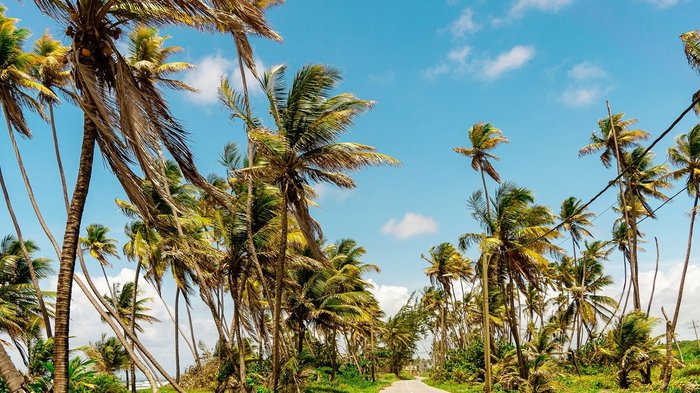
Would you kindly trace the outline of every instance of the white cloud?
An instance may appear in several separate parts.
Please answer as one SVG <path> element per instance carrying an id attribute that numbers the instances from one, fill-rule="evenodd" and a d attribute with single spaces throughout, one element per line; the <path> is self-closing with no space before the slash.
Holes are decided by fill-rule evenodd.
<path id="1" fill-rule="evenodd" d="M 370 290 L 378 301 L 379 305 L 384 312 L 387 318 L 396 314 L 400 309 L 409 299 L 410 295 L 407 287 L 391 285 L 379 285 L 371 279 L 367 280 L 370 285 Z"/>
<path id="2" fill-rule="evenodd" d="M 547 12 L 556 12 L 573 3 L 574 0 L 516 0 L 513 4 L 505 17 L 492 19 L 492 23 L 495 25 L 499 25 L 509 21 L 521 18 L 530 10 L 535 10 Z"/>
<path id="3" fill-rule="evenodd" d="M 567 73 L 569 80 L 568 87 L 561 93 L 560 98 L 561 102 L 566 106 L 571 107 L 585 107 L 601 100 L 604 94 L 608 93 L 611 89 L 609 77 L 608 73 L 602 68 L 590 62 L 581 62 L 573 66 Z"/>
<path id="4" fill-rule="evenodd" d="M 389 84 L 395 81 L 396 77 L 395 73 L 392 69 L 388 69 L 382 73 L 371 74 L 367 77 L 370 81 L 378 84 Z"/>
<path id="5" fill-rule="evenodd" d="M 521 68 L 535 56 L 535 47 L 519 45 L 501 53 L 495 58 L 486 57 L 480 58 L 473 58 L 472 53 L 472 48 L 468 46 L 457 47 L 448 52 L 444 59 L 443 59 L 434 66 L 423 71 L 423 76 L 427 79 L 434 79 L 439 76 L 444 75 L 451 75 L 454 77 L 459 77 L 468 74 L 480 79 L 490 81 L 497 79 L 501 77 L 508 72 Z"/>
<path id="6" fill-rule="evenodd" d="M 316 200 L 320 202 L 330 200 L 337 202 L 342 202 L 346 200 L 352 196 L 353 190 L 349 189 L 343 189 L 324 183 L 318 183 L 313 186 L 314 192 L 315 190 L 317 196 Z"/>
<path id="7" fill-rule="evenodd" d="M 658 8 L 668 8 L 673 6 L 677 4 L 679 0 L 646 0 L 646 2 L 647 2 Z"/>
<path id="8" fill-rule="evenodd" d="M 236 90 L 242 91 L 242 80 L 237 62 L 231 59 L 226 58 L 219 53 L 213 55 L 205 56 L 195 63 L 196 67 L 185 74 L 184 81 L 188 84 L 198 89 L 198 92 L 189 94 L 188 97 L 191 101 L 202 104 L 211 104 L 216 102 L 218 98 L 218 89 L 223 76 L 229 77 L 232 85 Z M 261 90 L 255 78 L 250 70 L 246 69 L 246 79 L 249 91 L 252 94 L 259 93 Z M 263 62 L 256 58 L 256 68 L 259 73 L 264 69 Z"/>
<path id="9" fill-rule="evenodd" d="M 682 268 L 682 263 L 676 262 L 672 263 L 661 261 L 656 283 L 656 287 L 650 315 L 662 319 L 656 326 L 657 335 L 663 333 L 664 326 L 661 310 L 662 305 L 670 319 L 672 318 L 675 307 Z M 688 268 L 680 313 L 676 331 L 680 339 L 689 339 L 694 338 L 691 324 L 692 320 L 700 320 L 700 308 L 694 306 L 700 303 L 700 267 L 697 257 L 692 259 Z M 639 272 L 639 279 L 640 295 L 642 302 L 642 309 L 646 310 L 650 295 L 653 282 L 654 270 Z M 616 300 L 619 299 L 623 279 L 619 278 L 616 287 L 605 292 Z M 627 312 L 632 309 L 632 300 L 630 296 Z"/>
<path id="10" fill-rule="evenodd" d="M 393 236 L 395 238 L 401 240 L 425 234 L 432 234 L 437 233 L 438 226 L 436 221 L 431 217 L 411 212 L 407 212 L 399 222 L 394 218 L 389 219 L 382 227 L 382 233 Z"/>
<path id="11" fill-rule="evenodd" d="M 592 86 L 588 87 L 576 87 L 565 90 L 562 94 L 561 98 L 564 104 L 570 107 L 585 107 L 601 99 L 602 95 L 602 90 L 597 86 Z"/>
<path id="12" fill-rule="evenodd" d="M 510 50 L 502 53 L 495 59 L 486 61 L 483 66 L 482 73 L 486 79 L 492 80 L 500 77 L 506 72 L 518 69 L 525 65 L 530 60 L 535 56 L 535 49 L 531 46 L 524 46 L 520 45 L 514 47 Z"/>
<path id="13" fill-rule="evenodd" d="M 572 78 L 578 80 L 585 80 L 602 78 L 607 76 L 607 73 L 601 68 L 596 65 L 589 62 L 583 62 L 575 65 L 569 70 L 568 75 Z"/>
<path id="14" fill-rule="evenodd" d="M 462 12 L 458 18 L 451 24 L 449 28 L 450 32 L 454 38 L 459 38 L 463 37 L 467 33 L 473 33 L 479 30 L 482 27 L 474 21 L 474 14 L 471 8 L 466 7 Z"/>

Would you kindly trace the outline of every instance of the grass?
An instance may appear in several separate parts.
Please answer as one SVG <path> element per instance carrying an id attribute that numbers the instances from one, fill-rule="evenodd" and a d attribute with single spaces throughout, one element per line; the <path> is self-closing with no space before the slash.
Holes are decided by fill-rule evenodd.
<path id="1" fill-rule="evenodd" d="M 355 378 L 347 379 L 339 376 L 335 381 L 331 382 L 326 380 L 310 383 L 304 388 L 305 393 L 376 393 L 400 379 L 393 374 L 385 374 L 377 376 L 376 382 L 367 381 L 361 378 Z M 413 379 L 413 377 L 401 375 L 401 379 Z"/>
<path id="2" fill-rule="evenodd" d="M 188 393 L 211 393 L 211 390 L 201 389 L 196 389 L 192 390 L 188 390 Z M 159 388 L 159 392 L 166 393 L 174 393 L 177 391 L 169 387 L 164 387 L 160 389 Z M 150 393 L 153 391 L 149 388 L 145 388 L 147 389 L 141 389 L 137 390 L 137 393 Z"/>
<path id="3" fill-rule="evenodd" d="M 561 373 L 556 376 L 553 386 L 557 392 L 568 393 L 592 393 L 599 392 L 604 393 L 621 392 L 630 393 L 658 391 L 660 382 L 658 378 L 660 371 L 658 367 L 653 370 L 653 385 L 634 384 L 629 390 L 622 390 L 618 388 L 615 369 L 593 374 L 580 376 L 573 374 Z M 696 390 L 687 390 L 690 384 L 697 383 L 700 378 L 700 363 L 689 362 L 684 369 L 674 369 L 670 392 L 678 393 Z M 467 383 L 461 384 L 449 381 L 433 381 L 427 378 L 424 382 L 429 385 L 453 393 L 477 393 L 482 391 L 482 383 Z M 638 373 L 633 373 L 633 377 L 637 377 Z M 685 384 L 685 389 L 678 388 Z M 497 393 L 499 390 L 494 389 Z"/>

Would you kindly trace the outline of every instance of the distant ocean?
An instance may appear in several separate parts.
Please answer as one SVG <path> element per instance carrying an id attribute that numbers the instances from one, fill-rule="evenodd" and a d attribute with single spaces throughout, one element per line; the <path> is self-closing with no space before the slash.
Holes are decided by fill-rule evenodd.
<path id="1" fill-rule="evenodd" d="M 139 389 L 143 389 L 150 388 L 150 386 L 149 382 L 145 379 L 137 379 L 136 382 L 136 388 Z M 158 381 L 161 387 L 168 384 L 167 381 Z"/>

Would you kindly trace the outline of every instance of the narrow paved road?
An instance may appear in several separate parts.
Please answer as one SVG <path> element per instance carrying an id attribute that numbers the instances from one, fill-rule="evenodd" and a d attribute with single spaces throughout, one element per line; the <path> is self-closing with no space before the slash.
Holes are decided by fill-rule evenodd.
<path id="1" fill-rule="evenodd" d="M 406 380 L 398 381 L 394 383 L 389 387 L 381 391 L 381 393 L 446 393 L 446 391 L 435 388 L 429 386 L 425 384 L 419 379 L 415 379 L 413 380 Z"/>

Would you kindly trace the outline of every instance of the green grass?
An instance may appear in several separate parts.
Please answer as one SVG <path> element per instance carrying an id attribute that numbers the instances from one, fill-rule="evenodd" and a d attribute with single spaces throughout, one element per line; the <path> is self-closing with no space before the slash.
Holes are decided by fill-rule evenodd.
<path id="1" fill-rule="evenodd" d="M 192 390 L 188 390 L 188 393 L 211 393 L 211 390 L 201 389 L 196 389 Z M 169 387 L 164 387 L 159 390 L 159 392 L 164 393 L 174 393 L 177 391 Z M 153 391 L 149 388 L 145 389 L 141 389 L 137 390 L 137 393 L 150 393 Z"/>
<path id="2" fill-rule="evenodd" d="M 346 380 L 341 377 L 332 382 L 328 381 L 321 381 L 309 383 L 304 389 L 305 393 L 376 393 L 400 379 L 393 374 L 377 375 L 377 382 L 366 381 L 360 378 L 354 378 L 351 380 Z M 412 379 L 412 377 L 402 375 L 402 379 Z"/>

